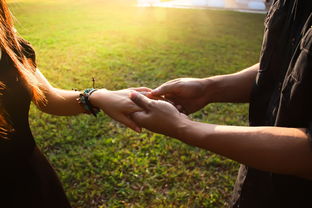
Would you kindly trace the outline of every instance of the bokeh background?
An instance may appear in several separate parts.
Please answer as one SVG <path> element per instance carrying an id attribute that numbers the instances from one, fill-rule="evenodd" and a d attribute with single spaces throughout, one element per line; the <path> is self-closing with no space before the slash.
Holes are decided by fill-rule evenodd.
<path id="1" fill-rule="evenodd" d="M 10 0 L 9 5 L 17 20 L 16 27 L 19 33 L 33 45 L 37 53 L 38 66 L 42 72 L 54 86 L 66 89 L 84 89 L 92 86 L 92 76 L 96 81 L 96 87 L 114 90 L 132 87 L 145 86 L 153 88 L 164 82 L 177 77 L 202 77 L 235 72 L 257 62 L 262 39 L 264 14 L 255 14 L 221 10 L 197 9 L 183 9 L 148 7 L 137 7 L 137 2 L 129 0 Z M 102 113 L 96 118 L 86 115 L 74 117 L 60 117 L 43 114 L 32 105 L 30 114 L 31 126 L 38 145 L 47 156 L 59 175 L 70 201 L 75 208 L 134 207 L 203 207 L 220 208 L 226 206 L 230 198 L 239 164 L 230 160 L 201 149 L 188 146 L 176 140 L 145 131 L 140 135 L 113 121 L 109 117 Z M 248 125 L 248 106 L 244 104 L 211 104 L 202 110 L 192 115 L 192 119 L 204 122 L 231 125 Z"/>

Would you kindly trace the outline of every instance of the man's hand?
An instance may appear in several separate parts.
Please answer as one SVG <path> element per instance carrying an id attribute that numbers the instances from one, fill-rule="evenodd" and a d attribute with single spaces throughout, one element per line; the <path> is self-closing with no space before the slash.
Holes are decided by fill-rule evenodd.
<path id="1" fill-rule="evenodd" d="M 188 78 L 182 78 L 178 79 L 172 80 L 163 84 L 151 92 L 151 95 L 155 97 L 163 97 L 173 103 L 177 108 L 181 112 L 188 114 L 192 113 L 197 111 L 209 103 L 208 99 L 206 95 L 207 91 L 207 80 L 202 79 Z"/>
<path id="2" fill-rule="evenodd" d="M 137 92 L 132 92 L 130 95 L 131 100 L 141 108 L 145 111 L 139 111 L 131 114 L 132 119 L 139 125 L 151 131 L 173 137 L 178 137 L 180 127 L 183 127 L 183 121 L 188 120 L 187 116 L 181 113 L 171 104 L 167 102 L 160 100 L 153 100 Z"/>
<path id="3" fill-rule="evenodd" d="M 101 109 L 108 115 L 115 120 L 120 122 L 127 126 L 135 131 L 140 132 L 141 130 L 140 126 L 135 123 L 130 117 L 130 115 L 134 112 L 140 111 L 144 110 L 142 109 L 133 102 L 131 100 L 129 97 L 129 93 L 134 92 L 136 92 L 134 90 L 126 89 L 125 90 L 111 91 L 103 89 L 102 89 L 95 91 L 89 98 L 92 105 Z"/>

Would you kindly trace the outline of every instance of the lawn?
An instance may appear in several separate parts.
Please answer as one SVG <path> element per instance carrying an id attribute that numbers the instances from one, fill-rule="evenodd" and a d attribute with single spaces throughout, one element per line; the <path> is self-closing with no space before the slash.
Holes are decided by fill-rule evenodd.
<path id="1" fill-rule="evenodd" d="M 11 1 L 10 6 L 17 19 L 17 29 L 21 35 L 32 43 L 37 53 L 37 62 L 42 72 L 54 86 L 67 89 L 82 89 L 92 86 L 92 77 L 96 77 L 96 88 L 104 87 L 113 90 L 138 86 L 156 87 L 167 80 L 179 77 L 203 77 L 234 72 L 257 62 L 262 38 L 264 15 L 241 13 L 228 11 L 152 8 L 137 8 L 132 6 L 135 2 L 128 0 L 21 0 Z M 112 120 L 102 113 L 96 118 L 86 115 L 75 117 L 60 117 L 43 114 L 32 106 L 30 114 L 31 128 L 41 149 L 48 157 L 58 173 L 73 207 L 78 208 L 119 207 L 205 207 L 218 208 L 225 207 L 229 200 L 239 165 L 231 160 L 215 155 L 211 152 L 188 146 L 176 140 L 145 131 L 141 134 L 135 133 Z M 192 118 L 199 121 L 231 125 L 248 125 L 248 106 L 243 104 L 211 104 L 201 111 L 194 114 Z"/>

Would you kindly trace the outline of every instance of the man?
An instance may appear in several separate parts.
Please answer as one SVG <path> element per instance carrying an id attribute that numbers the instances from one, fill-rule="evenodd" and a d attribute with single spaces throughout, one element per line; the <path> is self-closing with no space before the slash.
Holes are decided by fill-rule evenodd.
<path id="1" fill-rule="evenodd" d="M 178 79 L 165 83 L 150 93 L 153 97 L 161 96 L 173 103 L 177 108 L 166 102 L 162 101 L 152 100 L 137 93 L 131 93 L 130 98 L 146 111 L 132 114 L 133 119 L 141 126 L 155 132 L 167 135 L 178 139 L 186 143 L 206 149 L 225 156 L 242 163 L 234 190 L 233 198 L 230 207 L 245 208 L 311 207 L 312 185 L 312 148 L 310 131 L 312 130 L 312 98 L 311 94 L 312 86 L 312 1 L 306 0 L 275 0 L 265 20 L 265 31 L 259 63 L 235 74 L 217 76 L 204 79 Z M 216 125 L 196 122 L 190 120 L 176 109 L 190 114 L 213 102 L 250 102 L 250 127 Z"/>

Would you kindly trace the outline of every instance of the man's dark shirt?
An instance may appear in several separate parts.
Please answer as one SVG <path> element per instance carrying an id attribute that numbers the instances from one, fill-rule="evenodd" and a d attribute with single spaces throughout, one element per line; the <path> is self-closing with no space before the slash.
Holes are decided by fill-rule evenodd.
<path id="1" fill-rule="evenodd" d="M 260 58 L 260 67 L 250 101 L 250 126 L 277 126 L 288 127 L 307 128 L 308 132 L 312 132 L 312 57 L 312 0 L 275 0 L 265 20 L 265 29 L 263 43 Z M 245 166 L 241 166 L 235 187 L 231 207 L 238 208 L 297 208 L 312 207 L 311 199 L 312 197 L 312 181 L 294 176 L 277 174 L 258 170 Z M 289 155 L 289 157 L 294 157 L 297 155 Z"/>

